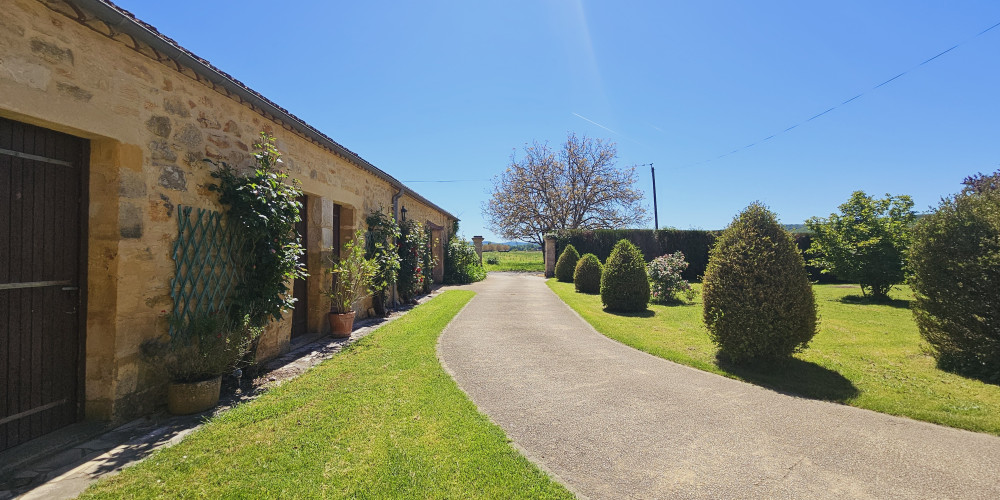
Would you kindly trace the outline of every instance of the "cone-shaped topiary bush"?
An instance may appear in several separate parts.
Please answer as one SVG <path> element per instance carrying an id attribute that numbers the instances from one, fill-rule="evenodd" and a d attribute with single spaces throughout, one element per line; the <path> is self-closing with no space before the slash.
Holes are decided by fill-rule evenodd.
<path id="1" fill-rule="evenodd" d="M 919 220 L 914 230 L 914 240 L 910 250 L 911 285 L 916 299 L 912 308 L 921 335 L 931 346 L 939 367 L 992 383 L 1000 383 L 1000 170 L 991 175 L 979 175 L 965 179 L 965 186 L 959 194 L 942 200 L 936 211 Z"/>
<path id="2" fill-rule="evenodd" d="M 650 291 L 645 263 L 641 251 L 629 241 L 622 239 L 614 247 L 606 262 L 601 276 L 600 291 L 602 301 L 606 308 L 611 311 L 629 312 L 642 311 L 646 309 L 650 296 Z"/>
<path id="3" fill-rule="evenodd" d="M 595 294 L 600 292 L 601 279 L 603 267 L 599 259 L 593 253 L 588 253 L 581 257 L 576 266 L 573 279 L 575 286 L 577 292 Z"/>
<path id="4" fill-rule="evenodd" d="M 576 265 L 580 258 L 580 255 L 573 245 L 567 245 L 557 261 L 555 268 L 555 276 L 559 282 L 572 282 Z"/>
<path id="5" fill-rule="evenodd" d="M 791 236 L 778 222 L 775 215 L 760 203 L 754 203 L 737 216 L 720 236 L 711 252 L 703 283 L 704 319 L 712 341 L 718 345 L 723 356 L 736 363 L 781 360 L 806 347 L 816 332 L 817 320 L 815 301 L 802 257 Z"/>

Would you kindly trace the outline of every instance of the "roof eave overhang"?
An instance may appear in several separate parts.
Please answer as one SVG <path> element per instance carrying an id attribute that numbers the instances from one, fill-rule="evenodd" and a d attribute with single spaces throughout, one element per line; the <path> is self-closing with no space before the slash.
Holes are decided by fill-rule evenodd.
<path id="1" fill-rule="evenodd" d="M 142 42 L 202 76 L 210 82 L 237 96 L 241 99 L 289 126 L 307 138 L 343 157 L 352 163 L 403 191 L 404 195 L 414 199 L 442 213 L 453 220 L 460 220 L 447 211 L 436 205 L 395 178 L 335 141 L 307 123 L 213 66 L 137 20 L 115 5 L 102 0 L 72 0 L 112 27 Z"/>

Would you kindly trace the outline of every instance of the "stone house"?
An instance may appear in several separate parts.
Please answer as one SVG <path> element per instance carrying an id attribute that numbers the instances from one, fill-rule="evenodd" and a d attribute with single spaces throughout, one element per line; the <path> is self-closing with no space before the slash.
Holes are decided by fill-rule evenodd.
<path id="1" fill-rule="evenodd" d="M 347 240 L 371 210 L 385 209 L 428 224 L 435 238 L 436 280 L 443 278 L 443 245 L 456 218 L 351 151 L 116 6 L 104 0 L 5 0 L 0 18 L 0 452 L 79 420 L 122 421 L 150 411 L 161 399 L 163 382 L 151 376 L 140 358 L 139 344 L 166 331 L 165 313 L 172 308 L 173 249 L 182 207 L 221 210 L 216 193 L 207 190 L 212 167 L 206 158 L 244 166 L 250 164 L 253 143 L 261 130 L 274 136 L 290 176 L 299 180 L 305 193 L 303 231 L 310 277 L 293 287 L 300 301 L 295 314 L 270 327 L 261 342 L 259 357 L 274 356 L 286 349 L 294 335 L 325 330 L 329 301 L 324 296 L 323 253 Z"/>

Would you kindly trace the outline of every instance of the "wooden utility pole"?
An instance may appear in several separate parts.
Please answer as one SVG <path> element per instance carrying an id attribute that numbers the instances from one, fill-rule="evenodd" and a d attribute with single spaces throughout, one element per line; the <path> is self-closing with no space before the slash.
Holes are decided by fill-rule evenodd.
<path id="1" fill-rule="evenodd" d="M 654 207 L 654 229 L 658 231 L 658 217 L 657 202 L 656 191 L 655 170 L 652 163 L 649 164 L 651 170 L 652 182 L 653 197 Z"/>

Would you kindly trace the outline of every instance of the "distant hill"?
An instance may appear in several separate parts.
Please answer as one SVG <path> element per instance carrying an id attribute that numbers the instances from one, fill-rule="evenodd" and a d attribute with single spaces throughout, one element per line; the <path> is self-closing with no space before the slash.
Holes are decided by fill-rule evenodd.
<path id="1" fill-rule="evenodd" d="M 787 230 L 793 233 L 812 233 L 805 224 L 785 224 L 784 227 Z"/>
<path id="2" fill-rule="evenodd" d="M 812 233 L 805 224 L 785 224 L 784 227 L 789 231 L 793 233 Z M 926 216 L 930 213 L 917 213 L 915 217 L 915 221 L 919 220 Z"/>

